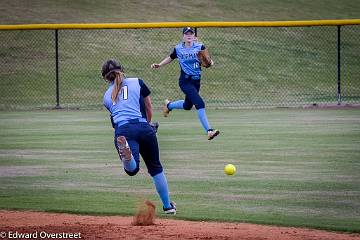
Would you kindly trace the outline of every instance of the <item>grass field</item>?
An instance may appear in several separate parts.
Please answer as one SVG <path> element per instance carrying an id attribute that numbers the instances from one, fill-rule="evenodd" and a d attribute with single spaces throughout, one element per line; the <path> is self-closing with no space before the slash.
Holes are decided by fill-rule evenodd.
<path id="1" fill-rule="evenodd" d="M 360 232 L 360 114 L 360 110 L 324 110 L 275 109 L 271 110 L 225 110 L 209 111 L 209 118 L 214 126 L 222 130 L 220 137 L 211 142 L 207 141 L 193 112 L 173 112 L 171 118 L 163 119 L 157 112 L 154 119 L 159 119 L 161 124 L 158 135 L 162 161 L 168 178 L 171 195 L 178 205 L 178 214 L 175 218 L 184 219 L 218 221 L 236 221 L 297 226 L 356 232 Z M 144 165 L 137 176 L 129 177 L 123 171 L 113 145 L 113 134 L 106 111 L 41 111 L 37 112 L 0 112 L 0 209 L 31 209 L 45 211 L 103 215 L 131 215 L 135 212 L 138 202 L 146 198 L 156 202 L 158 215 L 161 215 L 161 205 Z M 238 170 L 235 176 L 227 176 L 222 172 L 226 163 L 235 164 Z"/>
<path id="2" fill-rule="evenodd" d="M 320 0 L 314 1 L 300 0 L 296 1 L 282 0 L 259 0 L 255 1 L 247 0 L 199 0 L 195 1 L 187 0 L 183 0 L 179 1 L 175 0 L 155 0 L 151 1 L 133 0 L 124 0 L 120 1 L 114 0 L 99 1 L 89 0 L 65 0 L 61 1 L 51 0 L 34 0 L 25 2 L 20 0 L 1 0 L 0 7 L 3 13 L 0 17 L 0 23 L 5 24 L 44 23 L 58 23 L 65 22 L 69 23 L 98 22 L 152 22 L 175 21 L 259 21 L 266 20 L 270 21 L 287 20 L 332 19 L 359 18 L 360 5 L 357 1 L 347 0 L 338 1 L 336 0 Z"/>

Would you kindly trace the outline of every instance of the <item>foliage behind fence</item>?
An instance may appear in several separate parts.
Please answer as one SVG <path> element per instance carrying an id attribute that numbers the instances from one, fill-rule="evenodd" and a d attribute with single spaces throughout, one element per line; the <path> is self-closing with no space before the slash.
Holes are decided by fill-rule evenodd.
<path id="1" fill-rule="evenodd" d="M 338 26 L 258 27 L 197 28 L 199 40 L 209 49 L 215 62 L 213 68 L 203 69 L 201 94 L 209 108 L 242 108 L 247 107 L 298 106 L 310 104 L 338 104 L 338 71 L 340 66 L 341 92 L 341 103 L 360 103 L 360 25 L 341 26 L 340 62 L 338 66 Z M 128 76 L 135 76 L 144 80 L 152 90 L 152 97 L 155 107 L 159 107 L 165 98 L 176 99 L 184 97 L 178 86 L 179 68 L 176 62 L 155 70 L 150 68 L 151 63 L 159 62 L 171 52 L 173 48 L 182 38 L 181 28 L 154 28 L 136 29 L 58 29 L 59 69 L 59 94 L 60 106 L 66 108 L 100 108 L 102 104 L 102 96 L 107 86 L 101 77 L 100 71 L 102 63 L 109 58 L 115 58 L 125 66 L 125 71 Z M 0 109 L 31 109 L 56 107 L 55 30 L 16 30 L 14 31 L 0 31 L 1 46 L 0 51 Z"/>

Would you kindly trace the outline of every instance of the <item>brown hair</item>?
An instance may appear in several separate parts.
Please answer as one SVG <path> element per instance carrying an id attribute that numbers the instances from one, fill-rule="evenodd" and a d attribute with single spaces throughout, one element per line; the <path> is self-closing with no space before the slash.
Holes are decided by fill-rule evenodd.
<path id="1" fill-rule="evenodd" d="M 110 82 L 114 81 L 114 87 L 112 91 L 111 98 L 112 96 L 112 103 L 115 104 L 118 97 L 119 93 L 120 92 L 122 83 L 125 78 L 125 74 L 123 72 L 119 71 L 113 71 L 115 72 L 111 72 L 107 78 Z"/>

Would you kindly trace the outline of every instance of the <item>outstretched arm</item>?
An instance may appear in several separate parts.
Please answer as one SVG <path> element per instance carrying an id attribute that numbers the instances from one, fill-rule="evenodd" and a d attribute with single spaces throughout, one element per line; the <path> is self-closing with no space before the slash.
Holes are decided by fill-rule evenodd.
<path id="1" fill-rule="evenodd" d="M 151 65 L 151 68 L 159 68 L 164 65 L 171 63 L 173 61 L 172 57 L 171 59 L 169 55 L 168 57 L 167 57 L 159 63 L 157 64 L 155 63 Z"/>

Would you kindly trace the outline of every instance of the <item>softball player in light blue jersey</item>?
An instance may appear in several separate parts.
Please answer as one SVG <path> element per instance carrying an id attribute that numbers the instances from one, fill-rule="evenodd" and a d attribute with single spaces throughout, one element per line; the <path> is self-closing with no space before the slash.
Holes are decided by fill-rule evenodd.
<path id="1" fill-rule="evenodd" d="M 155 130 L 150 124 L 152 116 L 152 106 L 150 96 L 150 90 L 145 84 L 143 80 L 136 78 L 126 78 L 122 66 L 114 60 L 108 60 L 103 64 L 102 71 L 102 76 L 110 85 L 104 96 L 103 101 L 104 105 L 111 114 L 112 123 L 115 130 L 114 139 L 115 147 L 123 164 L 125 172 L 130 176 L 136 175 L 139 170 L 140 155 L 141 155 L 153 180 L 157 191 L 163 204 L 163 209 L 166 214 L 176 214 L 176 207 L 175 203 L 170 201 L 167 180 L 160 161 L 158 144 Z"/>
<path id="2" fill-rule="evenodd" d="M 197 53 L 206 48 L 203 44 L 196 41 L 194 28 L 186 27 L 183 30 L 183 42 L 176 45 L 172 53 L 158 64 L 155 63 L 150 66 L 153 68 L 159 68 L 164 65 L 171 63 L 174 59 L 178 59 L 181 70 L 179 80 L 179 85 L 185 96 L 185 100 L 170 101 L 166 98 L 163 110 L 164 116 L 167 117 L 172 110 L 175 109 L 191 110 L 192 106 L 195 106 L 199 120 L 208 137 L 208 140 L 211 140 L 220 134 L 219 130 L 213 129 L 209 124 L 205 109 L 205 104 L 201 96 L 199 95 L 201 78 L 201 68 Z"/>

